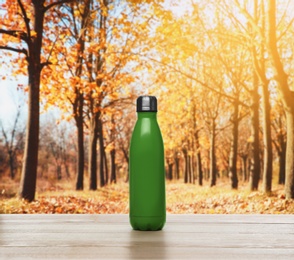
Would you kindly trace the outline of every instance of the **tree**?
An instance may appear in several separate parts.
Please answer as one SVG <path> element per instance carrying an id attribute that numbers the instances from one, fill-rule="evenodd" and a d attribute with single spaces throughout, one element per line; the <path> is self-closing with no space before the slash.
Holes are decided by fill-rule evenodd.
<path id="1" fill-rule="evenodd" d="M 42 165 L 40 165 L 42 170 L 48 170 L 47 164 L 53 165 L 55 167 L 56 179 L 60 180 L 65 177 L 70 178 L 69 162 L 70 162 L 71 153 L 73 149 L 72 144 L 72 139 L 69 133 L 69 128 L 67 127 L 69 123 L 61 122 L 57 121 L 54 116 L 42 122 L 42 125 L 40 129 L 40 148 L 42 152 L 39 156 L 42 161 Z M 42 178 L 43 173 L 42 171 L 41 176 Z M 44 165 L 46 167 L 41 167 Z"/>
<path id="2" fill-rule="evenodd" d="M 271 66 L 270 67 L 274 75 L 272 79 L 277 84 L 277 88 L 281 97 L 281 99 L 285 108 L 287 120 L 287 140 L 286 163 L 286 179 L 285 190 L 287 198 L 294 198 L 294 133 L 294 97 L 290 88 L 289 79 L 289 75 L 284 68 L 283 61 L 280 55 L 277 34 L 277 8 L 275 0 L 269 0 L 265 1 L 261 1 L 262 6 L 265 6 L 265 15 L 264 26 L 260 25 L 240 4 L 239 1 L 235 1 L 235 2 L 242 13 L 258 35 L 260 37 L 262 46 L 264 47 L 268 54 L 268 60 Z M 282 31 L 280 31 L 280 39 L 287 36 L 289 29 L 293 23 L 294 19 L 286 22 L 287 14 L 287 8 L 281 18 L 280 24 L 282 24 Z M 272 176 L 267 176 L 268 179 Z M 265 182 L 269 183 L 268 180 Z"/>
<path id="3" fill-rule="evenodd" d="M 286 160 L 286 175 L 285 188 L 286 198 L 294 198 L 294 98 L 293 91 L 291 91 L 290 85 L 288 81 L 289 77 L 284 68 L 278 49 L 278 45 L 276 25 L 276 12 L 277 12 L 275 0 L 268 0 L 268 10 L 266 14 L 267 21 L 268 25 L 268 30 L 266 36 L 266 40 L 267 48 L 269 52 L 269 57 L 274 69 L 275 76 L 275 80 L 283 103 L 285 108 L 287 121 L 287 137 Z"/>
<path id="4" fill-rule="evenodd" d="M 42 46 L 43 34 L 47 32 L 44 26 L 45 17 L 49 11 L 57 6 L 70 1 L 70 0 L 51 1 L 48 3 L 44 0 L 33 0 L 29 2 L 18 1 L 12 4 L 7 1 L 6 5 L 8 16 L 8 22 L 4 19 L 2 19 L 0 31 L 2 35 L 8 36 L 7 40 L 1 42 L 0 49 L 16 52 L 25 56 L 27 66 L 29 99 L 28 104 L 28 117 L 26 133 L 24 158 L 23 165 L 20 189 L 20 196 L 29 201 L 33 201 L 35 197 L 38 157 L 39 134 L 40 94 L 41 71 L 44 67 L 50 64 L 49 60 L 42 61 Z M 8 43 L 17 41 L 18 47 Z M 22 20 L 18 20 L 19 14 Z"/>
<path id="5" fill-rule="evenodd" d="M 278 100 L 273 108 L 273 113 L 271 122 L 272 122 L 273 131 L 275 136 L 272 141 L 277 152 L 279 161 L 279 172 L 278 183 L 281 184 L 285 184 L 286 159 L 286 141 L 287 137 L 286 128 L 286 119 L 285 112 L 282 106 L 282 104 L 280 100 Z"/>
<path id="6" fill-rule="evenodd" d="M 8 155 L 10 174 L 11 179 L 15 179 L 15 173 L 17 158 L 17 152 L 22 149 L 21 148 L 23 142 L 24 132 L 25 131 L 18 131 L 18 128 L 19 120 L 21 112 L 20 107 L 18 107 L 14 122 L 11 131 L 8 131 L 8 130 L 4 128 L 3 124 L 0 122 L 2 134 L 4 138 L 5 145 L 6 151 Z"/>
<path id="7" fill-rule="evenodd" d="M 260 152 L 259 129 L 259 124 L 260 126 L 259 117 L 259 105 L 260 101 L 259 100 L 260 98 L 258 92 L 258 82 L 256 72 L 253 72 L 253 87 L 250 93 L 252 102 L 250 111 L 251 117 L 251 132 L 252 137 L 250 141 L 250 149 L 249 153 L 250 159 L 250 189 L 251 191 L 258 190 L 258 186 L 260 178 Z"/>

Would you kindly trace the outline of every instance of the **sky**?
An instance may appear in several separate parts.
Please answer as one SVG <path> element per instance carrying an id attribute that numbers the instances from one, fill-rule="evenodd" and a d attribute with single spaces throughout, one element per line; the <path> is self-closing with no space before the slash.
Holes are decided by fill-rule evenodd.
<path id="1" fill-rule="evenodd" d="M 23 90 L 17 90 L 18 83 L 19 84 L 24 79 L 18 80 L 10 80 L 8 79 L 4 80 L 0 80 L 0 119 L 1 123 L 5 126 L 9 126 L 13 124 L 17 111 L 17 109 L 20 105 L 22 113 L 21 116 L 22 120 L 26 118 L 27 113 L 26 98 L 26 92 L 25 94 Z"/>

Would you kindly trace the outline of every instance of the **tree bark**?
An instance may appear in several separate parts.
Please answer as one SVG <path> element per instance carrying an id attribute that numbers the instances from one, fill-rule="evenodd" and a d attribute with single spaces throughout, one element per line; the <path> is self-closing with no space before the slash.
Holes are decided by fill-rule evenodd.
<path id="1" fill-rule="evenodd" d="M 80 86 L 75 86 L 75 98 L 73 106 L 73 114 L 74 112 L 77 128 L 78 148 L 78 152 L 77 169 L 78 167 L 76 186 L 76 190 L 83 190 L 84 186 L 83 184 L 84 178 L 84 162 L 85 158 L 84 151 L 84 131 L 83 120 L 84 110 L 83 112 L 84 106 L 84 94 Z M 85 38 L 84 36 L 89 20 L 88 18 L 90 9 L 89 11 L 91 0 L 86 0 L 84 6 L 82 15 L 82 19 L 80 22 L 80 28 L 79 32 L 77 31 L 75 36 L 78 41 L 79 49 L 79 54 L 77 60 L 77 66 L 76 70 L 75 75 L 80 78 L 83 72 L 83 64 L 84 58 L 83 56 L 85 48 Z"/>
<path id="2" fill-rule="evenodd" d="M 286 198 L 289 199 L 293 199 L 294 197 L 294 97 L 293 99 L 292 107 L 293 106 L 292 110 L 288 112 L 289 111 L 286 112 L 287 124 L 287 139 L 286 158 L 286 169 L 285 186 L 285 190 Z"/>
<path id="3" fill-rule="evenodd" d="M 57 180 L 61 180 L 62 178 L 61 165 L 59 164 L 56 166 Z"/>
<path id="4" fill-rule="evenodd" d="M 99 115 L 98 113 L 94 113 L 96 114 L 92 116 L 90 122 L 90 138 L 89 149 L 90 147 L 89 156 L 89 166 L 90 186 L 90 190 L 96 190 L 97 188 L 97 142 L 98 136 L 97 138 L 98 132 L 98 125 Z"/>
<path id="5" fill-rule="evenodd" d="M 168 179 L 171 180 L 173 179 L 173 163 L 169 162 L 168 165 Z"/>
<path id="6" fill-rule="evenodd" d="M 99 117 L 98 123 L 98 127 L 99 141 L 100 159 L 99 175 L 100 179 L 100 187 L 106 186 L 105 185 L 104 167 L 104 146 L 103 133 L 102 122 L 100 118 Z"/>
<path id="7" fill-rule="evenodd" d="M 294 95 L 289 86 L 288 81 L 288 76 L 285 72 L 279 55 L 277 46 L 276 29 L 276 0 L 268 0 L 268 6 L 267 19 L 268 25 L 267 38 L 267 45 L 269 52 L 269 57 L 275 69 L 276 79 L 277 84 L 286 113 L 287 125 L 287 137 L 286 160 L 286 172 L 285 189 L 286 199 L 294 199 Z"/>
<path id="8" fill-rule="evenodd" d="M 14 163 L 15 165 L 14 161 L 14 157 L 15 157 L 12 150 L 9 150 L 8 155 L 9 153 L 9 159 L 10 175 L 10 176 L 12 180 L 15 178 Z"/>
<path id="9" fill-rule="evenodd" d="M 188 183 L 192 183 L 193 182 L 192 169 L 191 170 L 192 166 L 192 159 L 190 155 L 188 155 Z"/>
<path id="10" fill-rule="evenodd" d="M 33 65 L 29 64 L 29 90 L 28 113 L 28 117 L 26 134 L 24 156 L 24 160 L 21 177 L 21 185 L 20 196 L 25 199 L 29 201 L 33 201 L 35 197 L 36 184 L 37 172 L 38 159 L 39 137 L 39 94 L 40 76 L 40 72 L 38 73 L 39 68 L 37 68 Z M 34 63 L 31 60 L 30 63 Z"/>
<path id="11" fill-rule="evenodd" d="M 232 132 L 233 139 L 231 145 L 230 164 L 229 162 L 230 167 L 231 187 L 233 189 L 237 189 L 238 187 L 237 165 L 237 161 L 238 143 L 238 132 L 239 120 L 238 116 L 239 112 L 239 108 L 238 101 L 237 101 L 232 105 L 234 105 L 234 109 L 232 121 L 233 125 Z"/>
<path id="12" fill-rule="evenodd" d="M 197 169 L 198 179 L 198 183 L 201 187 L 203 184 L 203 175 L 202 162 L 200 148 L 199 140 L 198 131 L 195 131 L 194 135 L 196 147 L 196 159 Z"/>
<path id="13" fill-rule="evenodd" d="M 216 185 L 216 177 L 217 173 L 216 164 L 215 147 L 216 129 L 215 123 L 215 119 L 213 117 L 211 120 L 211 124 L 210 141 L 210 185 L 211 187 Z"/>
<path id="14" fill-rule="evenodd" d="M 265 82 L 262 84 L 263 102 L 263 128 L 264 150 L 264 155 L 263 182 L 263 191 L 266 193 L 271 193 L 272 187 L 272 156 L 273 158 L 272 149 L 271 126 L 270 117 L 270 113 L 271 109 L 270 104 L 270 99 L 269 95 L 268 84 L 264 84 Z"/>
<path id="15" fill-rule="evenodd" d="M 105 184 L 108 184 L 109 182 L 109 173 L 107 159 L 107 155 L 105 151 L 105 149 L 103 146 L 103 153 L 104 163 L 105 179 Z"/>
<path id="16" fill-rule="evenodd" d="M 77 99 L 77 110 L 76 108 L 77 113 L 75 116 L 76 125 L 77 129 L 78 151 L 77 169 L 77 173 L 76 190 L 83 190 L 84 169 L 84 132 L 83 111 L 83 105 L 84 99 L 83 94 L 79 94 L 78 98 Z"/>
<path id="17" fill-rule="evenodd" d="M 180 177 L 180 172 L 179 174 L 180 169 L 178 168 L 180 168 L 180 164 L 178 156 L 178 152 L 176 151 L 174 152 L 175 168 L 175 178 L 178 180 Z"/>
<path id="18" fill-rule="evenodd" d="M 125 159 L 127 163 L 128 167 L 127 168 L 127 173 L 125 182 L 129 182 L 129 155 L 127 150 L 123 148 L 121 148 L 122 151 Z"/>
<path id="19" fill-rule="evenodd" d="M 279 133 L 277 137 L 278 143 L 279 143 L 279 147 L 277 148 L 278 152 L 279 164 L 279 178 L 278 183 L 281 184 L 285 184 L 285 180 L 286 162 L 286 145 L 285 138 L 283 133 Z"/>
<path id="20" fill-rule="evenodd" d="M 41 62 L 41 55 L 44 14 L 44 7 L 43 9 L 44 0 L 40 1 L 33 1 L 34 13 L 35 20 L 34 23 L 34 27 L 37 37 L 35 38 L 28 39 L 29 56 L 27 57 L 28 63 L 28 86 L 29 90 L 27 130 L 26 131 L 26 138 L 21 178 L 20 191 L 20 196 L 29 201 L 33 201 L 35 197 L 36 184 L 38 159 L 39 137 L 39 122 L 40 108 L 39 104 L 40 100 L 40 80 L 42 67 Z M 29 20 L 25 21 L 29 24 Z"/>
<path id="21" fill-rule="evenodd" d="M 279 154 L 279 179 L 278 183 L 283 185 L 284 183 L 285 185 L 285 179 L 286 163 L 286 150 L 284 147 L 281 152 Z"/>
<path id="22" fill-rule="evenodd" d="M 252 97 L 251 114 L 251 122 L 252 142 L 250 148 L 251 159 L 250 164 L 250 190 L 253 191 L 258 190 L 258 186 L 260 177 L 260 152 L 259 131 L 259 104 L 258 83 L 258 79 L 256 73 L 254 73 L 254 85 L 253 89 L 251 93 Z"/>
<path id="23" fill-rule="evenodd" d="M 245 183 L 248 179 L 247 168 L 247 163 L 248 155 L 246 154 L 245 156 L 245 154 L 241 156 L 242 160 L 242 172 L 243 180 Z"/>
<path id="24" fill-rule="evenodd" d="M 113 142 L 114 146 L 112 150 L 110 151 L 111 163 L 111 170 L 110 179 L 110 183 L 116 183 L 116 165 L 115 160 L 116 156 L 115 139 L 115 126 L 114 113 L 111 118 L 111 122 L 112 124 L 110 136 L 111 136 L 111 141 Z"/>
<path id="25" fill-rule="evenodd" d="M 184 156 L 185 163 L 184 174 L 184 183 L 188 183 L 188 166 L 189 168 L 188 161 L 188 152 L 186 148 L 184 148 L 182 149 Z"/>
<path id="26" fill-rule="evenodd" d="M 112 183 L 116 183 L 117 179 L 116 181 L 116 162 L 115 164 L 116 150 L 114 149 L 112 149 L 110 153 L 111 159 L 111 177 L 110 182 Z"/>

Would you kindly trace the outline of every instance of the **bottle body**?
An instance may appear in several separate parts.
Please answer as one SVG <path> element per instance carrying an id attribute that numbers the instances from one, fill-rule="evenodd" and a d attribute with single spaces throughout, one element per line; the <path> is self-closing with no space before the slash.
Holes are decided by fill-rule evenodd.
<path id="1" fill-rule="evenodd" d="M 163 228 L 166 220 L 165 184 L 164 157 L 164 150 L 162 136 L 157 121 L 156 112 L 139 112 L 138 117 L 132 136 L 130 148 L 130 216 L 130 222 L 134 230 L 159 230 Z"/>

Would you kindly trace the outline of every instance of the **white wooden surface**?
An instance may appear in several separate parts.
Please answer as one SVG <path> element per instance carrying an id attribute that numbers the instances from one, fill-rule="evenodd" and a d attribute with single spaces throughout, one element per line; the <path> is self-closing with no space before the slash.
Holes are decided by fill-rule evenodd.
<path id="1" fill-rule="evenodd" d="M 168 215 L 166 225 L 162 231 L 151 232 L 133 231 L 128 222 L 128 215 L 0 215 L 0 259 L 141 259 L 280 259 L 294 259 L 294 215 Z"/>

